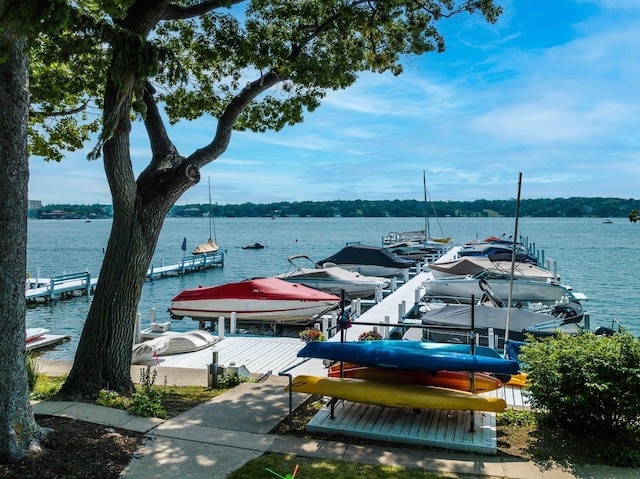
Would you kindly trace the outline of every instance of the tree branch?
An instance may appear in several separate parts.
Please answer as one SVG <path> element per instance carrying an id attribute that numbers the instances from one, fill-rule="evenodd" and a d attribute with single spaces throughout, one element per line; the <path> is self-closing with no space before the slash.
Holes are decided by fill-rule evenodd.
<path id="1" fill-rule="evenodd" d="M 74 109 L 64 111 L 60 111 L 47 113 L 40 111 L 30 111 L 29 115 L 33 117 L 36 116 L 44 117 L 48 117 L 67 116 L 74 115 L 86 109 L 88 105 L 88 101 L 82 105 Z"/>
<path id="2" fill-rule="evenodd" d="M 271 71 L 263 75 L 256 80 L 250 83 L 237 95 L 233 98 L 220 117 L 214 139 L 210 144 L 196 151 L 187 159 L 199 167 L 203 166 L 219 157 L 226 149 L 229 143 L 234 124 L 241 113 L 257 96 L 283 80 L 275 72 Z"/>
<path id="3" fill-rule="evenodd" d="M 206 1 L 192 6 L 184 7 L 171 3 L 165 11 L 161 19 L 162 20 L 182 20 L 200 16 L 213 10 L 235 4 L 241 3 L 245 0 L 231 0 L 230 2 L 212 1 Z"/>

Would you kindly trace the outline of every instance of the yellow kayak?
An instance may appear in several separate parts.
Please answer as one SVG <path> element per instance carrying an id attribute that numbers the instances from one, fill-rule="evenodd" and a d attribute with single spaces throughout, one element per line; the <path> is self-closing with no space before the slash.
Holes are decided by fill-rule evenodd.
<path id="1" fill-rule="evenodd" d="M 510 380 L 505 384 L 507 384 L 512 386 L 525 387 L 528 375 L 525 373 L 520 373 L 516 375 L 512 375 Z"/>
<path id="2" fill-rule="evenodd" d="M 501 398 L 486 397 L 463 391 L 424 385 L 398 383 L 347 378 L 330 378 L 306 375 L 301 375 L 294 378 L 292 382 L 292 391 L 327 396 L 360 403 L 387 407 L 419 409 L 471 410 L 478 411 L 503 412 L 506 408 L 506 402 Z M 289 385 L 284 389 L 289 391 Z"/>

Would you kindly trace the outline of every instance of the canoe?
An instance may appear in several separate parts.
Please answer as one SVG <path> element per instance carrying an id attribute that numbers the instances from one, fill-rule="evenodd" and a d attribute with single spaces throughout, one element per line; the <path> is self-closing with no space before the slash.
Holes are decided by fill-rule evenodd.
<path id="1" fill-rule="evenodd" d="M 486 397 L 467 392 L 430 386 L 355 379 L 326 378 L 307 375 L 299 375 L 292 380 L 291 387 L 287 386 L 285 390 L 290 391 L 327 396 L 354 402 L 386 407 L 420 409 L 470 410 L 475 411 L 502 412 L 506 409 L 505 399 Z"/>
<path id="2" fill-rule="evenodd" d="M 435 371 L 401 370 L 363 366 L 350 363 L 342 363 L 342 378 L 364 379 L 378 381 L 396 382 L 410 384 L 420 384 L 478 393 L 493 391 L 502 387 L 502 383 L 499 379 L 484 373 L 474 373 L 474 391 L 471 390 L 471 373 L 460 371 Z M 341 363 L 335 363 L 328 369 L 328 377 L 341 377 Z"/>
<path id="3" fill-rule="evenodd" d="M 344 342 L 329 341 L 325 342 L 308 342 L 298 353 L 298 357 L 326 359 L 353 363 L 368 366 L 401 369 L 435 371 L 445 370 L 454 371 L 487 372 L 499 374 L 512 375 L 518 373 L 519 366 L 517 362 L 500 358 L 468 354 L 425 345 L 431 345 L 435 343 L 426 343 L 419 341 L 381 340 L 379 341 Z"/>

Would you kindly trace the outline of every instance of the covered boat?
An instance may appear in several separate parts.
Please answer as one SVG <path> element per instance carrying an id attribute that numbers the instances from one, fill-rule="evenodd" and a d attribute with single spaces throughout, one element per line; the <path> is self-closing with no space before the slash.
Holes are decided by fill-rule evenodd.
<path id="1" fill-rule="evenodd" d="M 195 288 L 184 290 L 172 299 L 170 311 L 174 317 L 190 317 L 196 319 L 215 319 L 221 317 L 229 318 L 234 311 L 238 320 L 287 322 L 305 320 L 332 310 L 340 304 L 340 297 L 299 284 L 293 284 L 275 277 L 259 278 L 216 286 Z"/>
<path id="2" fill-rule="evenodd" d="M 558 304 L 554 306 L 536 311 L 524 308 L 511 308 L 510 313 L 507 307 L 497 307 L 484 304 L 469 305 L 455 304 L 446 304 L 439 308 L 435 308 L 422 314 L 423 338 L 429 341 L 446 342 L 468 342 L 470 331 L 479 334 L 480 344 L 487 345 L 487 338 L 490 328 L 498 338 L 504 338 L 508 326 L 509 333 L 507 338 L 518 341 L 523 341 L 527 333 L 538 335 L 547 335 L 559 330 L 568 333 L 577 333 L 583 331 L 579 325 L 583 318 L 583 311 L 580 304 L 572 302 Z"/>
<path id="3" fill-rule="evenodd" d="M 336 265 L 325 264 L 321 267 L 301 267 L 300 265 L 296 264 L 296 260 L 305 260 L 314 266 L 314 262 L 307 255 L 295 255 L 288 258 L 288 262 L 296 269 L 282 274 L 276 275 L 276 277 L 291 283 L 299 283 L 317 289 L 328 291 L 343 290 L 350 298 L 368 298 L 374 295 L 377 288 L 383 289 L 387 287 L 390 281 L 388 278 L 373 276 L 367 276 L 357 272 L 350 271 Z"/>
<path id="4" fill-rule="evenodd" d="M 486 271 L 497 274 L 509 275 L 511 270 L 511 260 L 501 260 L 493 261 L 487 257 L 477 256 L 464 256 L 456 260 L 444 262 L 437 262 L 429 264 L 429 268 L 432 274 L 435 279 L 444 278 L 457 277 L 469 275 L 473 276 Z M 532 280 L 538 281 L 559 280 L 559 278 L 554 278 L 554 273 L 548 270 L 539 267 L 531 263 L 516 262 L 514 266 L 514 277 L 523 277 Z"/>
<path id="5" fill-rule="evenodd" d="M 345 269 L 358 272 L 364 275 L 373 276 L 389 277 L 402 274 L 417 263 L 413 260 L 399 257 L 392 253 L 386 248 L 367 245 L 355 244 L 344 247 L 335 254 L 316 263 L 317 267 L 323 267 L 326 263 L 337 265 Z"/>
<path id="6" fill-rule="evenodd" d="M 196 247 L 192 252 L 193 255 L 207 254 L 214 253 L 218 251 L 219 247 L 210 237 L 208 241 Z"/>
<path id="7" fill-rule="evenodd" d="M 486 271 L 474 276 L 447 277 L 425 280 L 423 284 L 428 295 L 446 302 L 461 303 L 470 303 L 472 297 L 479 299 L 488 291 L 496 298 L 503 302 L 507 302 L 510 289 L 513 304 L 525 305 L 537 302 L 548 305 L 552 305 L 566 298 L 573 299 L 574 295 L 572 287 L 551 280 L 541 281 L 532 280 L 518 276 L 515 276 L 511 286 L 510 277 L 505 274 L 496 274 Z"/>

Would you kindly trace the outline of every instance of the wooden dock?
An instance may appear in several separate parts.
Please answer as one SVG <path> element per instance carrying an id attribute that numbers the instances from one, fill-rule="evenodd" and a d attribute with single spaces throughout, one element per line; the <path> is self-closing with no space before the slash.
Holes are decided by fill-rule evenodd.
<path id="1" fill-rule="evenodd" d="M 92 278 L 89 272 L 77 272 L 79 273 L 64 274 L 47 278 L 28 278 L 26 282 L 25 297 L 28 303 L 41 302 L 49 302 L 55 300 L 88 295 L 94 292 L 95 287 L 98 281 L 98 277 Z M 224 266 L 224 252 L 215 252 L 217 253 L 184 257 L 180 263 L 168 265 L 163 263 L 159 266 L 151 265 L 147 272 L 147 279 L 152 280 L 158 278 L 163 278 L 173 275 L 181 275 L 205 270 L 211 268 Z"/>

